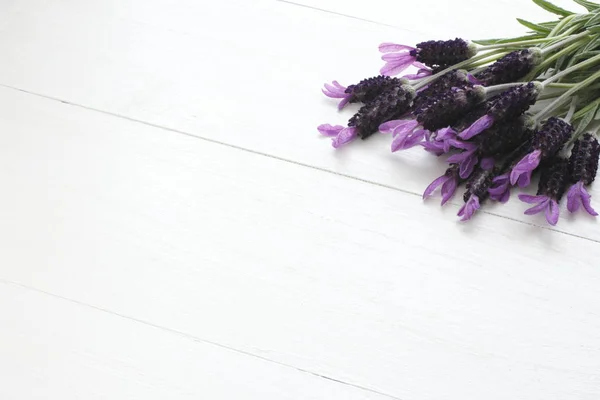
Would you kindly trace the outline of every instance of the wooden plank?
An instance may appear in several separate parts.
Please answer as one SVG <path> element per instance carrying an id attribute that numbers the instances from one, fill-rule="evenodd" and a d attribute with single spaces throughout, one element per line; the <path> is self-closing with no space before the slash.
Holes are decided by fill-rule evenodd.
<path id="1" fill-rule="evenodd" d="M 600 270 L 597 264 L 600 248 L 597 243 L 487 215 L 462 226 L 433 208 L 421 206 L 412 195 L 131 122 L 6 89 L 0 89 L 0 181 L 4 187 L 0 202 L 0 277 L 101 308 L 322 375 L 405 399 L 597 398 L 600 394 Z"/>
<path id="2" fill-rule="evenodd" d="M 389 150 L 390 137 L 377 136 L 335 152 L 326 138 L 319 137 L 315 127 L 322 123 L 344 123 L 353 114 L 351 109 L 337 115 L 333 102 L 319 93 L 322 82 L 336 78 L 347 84 L 376 73 L 381 65 L 376 47 L 383 40 L 402 40 L 411 43 L 428 38 L 422 35 L 282 3 L 261 1 L 252 2 L 230 1 L 211 4 L 189 0 L 178 2 L 177 6 L 166 0 L 99 1 L 58 3 L 29 0 L 4 6 L 0 18 L 8 34 L 0 36 L 0 50 L 8 62 L 0 64 L 0 83 L 180 130 L 202 137 L 389 186 L 420 195 L 428 183 L 444 172 L 445 165 L 419 149 L 392 155 Z M 599 240 L 600 234 L 594 220 L 584 216 L 572 221 L 563 219 L 556 230 Z M 526 206 L 517 200 L 505 206 L 487 208 L 494 214 L 545 226 L 544 218 L 523 216 Z M 456 7 L 452 17 L 464 14 L 457 2 Z M 593 191 L 594 198 L 600 198 L 600 192 Z"/>
<path id="3" fill-rule="evenodd" d="M 329 399 L 333 398 L 385 400 L 389 398 L 280 365 L 140 323 L 102 311 L 13 285 L 0 282 L 0 307 L 3 325 L 0 329 L 0 372 L 2 379 L 0 395 L 3 399 L 188 399 Z"/>

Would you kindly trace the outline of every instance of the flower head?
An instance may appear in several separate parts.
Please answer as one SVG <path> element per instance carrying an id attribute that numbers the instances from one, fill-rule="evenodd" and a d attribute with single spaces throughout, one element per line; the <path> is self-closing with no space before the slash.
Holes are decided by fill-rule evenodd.
<path id="1" fill-rule="evenodd" d="M 529 49 L 517 50 L 506 55 L 479 73 L 475 74 L 475 78 L 480 81 L 482 85 L 487 86 L 497 85 L 512 82 L 518 81 L 524 77 L 538 65 L 542 58 L 541 50 L 534 48 Z"/>
<path id="2" fill-rule="evenodd" d="M 422 90 L 418 92 L 414 100 L 413 111 L 415 115 L 419 114 L 422 107 L 431 103 L 431 101 L 435 99 L 449 90 L 454 87 L 461 88 L 472 85 L 468 78 L 469 76 L 467 72 L 463 70 L 453 70 L 441 76 Z"/>
<path id="3" fill-rule="evenodd" d="M 539 166 L 541 161 L 552 157 L 557 154 L 570 137 L 573 131 L 573 127 L 568 123 L 563 120 L 552 117 L 547 120 L 540 130 L 533 134 L 531 145 L 532 151 L 528 154 L 524 156 L 522 160 L 517 163 L 513 169 L 510 177 L 512 185 L 518 184 L 521 188 L 529 185 L 531 178 L 532 172 Z"/>
<path id="4" fill-rule="evenodd" d="M 446 171 L 443 175 L 435 179 L 426 189 L 423 194 L 423 199 L 430 197 L 434 193 L 437 188 L 441 186 L 442 202 L 441 204 L 443 205 L 451 199 L 455 193 L 458 186 L 462 181 L 459 175 L 459 169 L 458 165 L 451 165 Z"/>
<path id="5" fill-rule="evenodd" d="M 559 217 L 559 208 L 558 203 L 561 199 L 565 191 L 568 180 L 568 162 L 565 158 L 556 157 L 544 164 L 538 187 L 537 196 L 523 194 L 519 195 L 519 199 L 524 202 L 536 205 L 525 211 L 526 216 L 545 212 L 546 218 L 549 224 L 556 225 Z"/>
<path id="6" fill-rule="evenodd" d="M 453 124 L 477 105 L 485 100 L 485 89 L 481 86 L 459 88 L 454 87 L 434 97 L 427 104 L 422 104 L 418 110 L 415 109 L 417 120 L 422 124 L 424 128 L 430 131 L 434 131 L 449 126 Z"/>
<path id="7" fill-rule="evenodd" d="M 584 187 L 591 184 L 595 179 L 598 168 L 598 163 L 600 155 L 600 144 L 596 138 L 589 134 L 584 134 L 582 138 L 575 143 L 569 161 L 569 175 L 570 181 L 575 183 L 569 190 L 567 194 L 567 207 L 570 212 L 575 212 L 582 206 L 587 213 L 593 216 L 599 215 L 591 206 L 591 196 Z"/>
<path id="8" fill-rule="evenodd" d="M 462 217 L 462 222 L 470 219 L 480 207 L 480 206 L 489 196 L 488 190 L 492 184 L 492 180 L 497 172 L 494 168 L 490 169 L 478 168 L 467 181 L 466 186 L 466 191 L 463 197 L 465 203 L 459 211 L 458 216 Z"/>
<path id="9" fill-rule="evenodd" d="M 516 118 L 529 109 L 529 107 L 535 103 L 542 89 L 542 85 L 537 82 L 529 82 L 529 83 L 513 87 L 503 92 L 498 96 L 488 102 L 488 109 L 485 115 L 473 123 L 471 126 L 460 133 L 460 137 L 467 140 L 479 134 L 499 122 Z"/>
<path id="10" fill-rule="evenodd" d="M 475 46 L 461 39 L 454 40 L 440 41 L 429 41 L 420 43 L 413 47 L 391 43 L 382 43 L 379 47 L 380 52 L 385 53 L 382 58 L 386 63 L 380 70 L 380 74 L 391 76 L 399 74 L 411 66 L 415 66 L 422 69 L 426 68 L 423 64 L 435 69 L 446 68 L 472 57 L 477 51 Z"/>
<path id="11" fill-rule="evenodd" d="M 357 134 L 360 138 L 364 139 L 377 132 L 380 125 L 386 122 L 400 117 L 408 112 L 415 94 L 414 89 L 408 85 L 395 85 L 381 94 L 372 101 L 364 105 L 349 121 L 348 126 L 357 128 Z"/>

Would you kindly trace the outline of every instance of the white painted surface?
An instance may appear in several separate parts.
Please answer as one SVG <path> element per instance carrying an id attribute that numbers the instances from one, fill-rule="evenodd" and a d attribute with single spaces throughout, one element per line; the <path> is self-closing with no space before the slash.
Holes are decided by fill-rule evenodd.
<path id="1" fill-rule="evenodd" d="M 379 136 L 336 153 L 313 130 L 318 123 L 345 120 L 319 92 L 321 81 L 337 77 L 348 83 L 378 70 L 377 44 L 392 37 L 409 42 L 425 39 L 427 30 L 412 32 L 280 2 L 123 1 L 49 2 L 30 0 L 2 4 L 0 46 L 5 59 L 0 68 L 0 97 L 0 222 L 0 316 L 0 376 L 1 399 L 61 398 L 356 399 L 597 399 L 600 395 L 600 235 L 595 220 L 563 218 L 555 231 L 534 226 L 517 202 L 482 213 L 468 225 L 456 223 L 456 204 L 440 211 L 435 204 L 423 205 L 416 195 L 444 168 L 419 151 L 390 155 L 388 138 Z M 380 0 L 380 14 L 366 15 L 377 7 L 324 0 L 320 8 L 387 23 L 383 7 L 402 7 Z M 505 0 L 497 10 L 495 23 L 514 14 Z"/>

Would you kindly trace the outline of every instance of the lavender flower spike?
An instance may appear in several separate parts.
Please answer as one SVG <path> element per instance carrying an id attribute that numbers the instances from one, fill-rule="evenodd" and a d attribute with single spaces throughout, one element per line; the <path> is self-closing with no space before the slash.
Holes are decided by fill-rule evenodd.
<path id="1" fill-rule="evenodd" d="M 333 98 L 342 99 L 338 105 L 338 109 L 342 109 L 350 100 L 353 94 L 349 93 L 346 93 L 347 88 L 334 80 L 331 84 L 324 84 L 324 89 L 321 91 L 328 97 Z"/>
<path id="2" fill-rule="evenodd" d="M 476 121 L 469 127 L 460 133 L 461 138 L 467 140 L 479 134 L 499 122 L 513 119 L 520 116 L 534 104 L 542 90 L 543 86 L 538 82 L 529 82 L 529 83 L 513 87 L 503 92 L 496 98 L 488 102 L 489 108 L 486 114 Z"/>
<path id="3" fill-rule="evenodd" d="M 557 157 L 545 163 L 545 167 L 541 175 L 536 196 L 523 194 L 519 195 L 519 199 L 524 202 L 536 205 L 525 211 L 526 216 L 545 212 L 546 219 L 550 225 L 556 225 L 559 217 L 559 208 L 558 203 L 564 194 L 568 178 L 568 160 Z"/>
<path id="4" fill-rule="evenodd" d="M 467 182 L 466 187 L 466 191 L 463 197 L 465 203 L 458 213 L 458 216 L 462 217 L 460 221 L 466 221 L 470 219 L 480 207 L 482 202 L 484 202 L 489 196 L 488 189 L 492 183 L 492 180 L 498 169 L 484 169 L 480 167 Z"/>
<path id="5" fill-rule="evenodd" d="M 600 144 L 596 138 L 590 134 L 585 134 L 581 139 L 575 142 L 569 161 L 569 173 L 571 182 L 576 182 L 570 189 L 567 194 L 567 208 L 571 213 L 575 212 L 582 206 L 587 213 L 593 216 L 599 215 L 591 206 L 591 196 L 584 187 L 591 184 L 594 180 L 597 172 L 600 155 Z"/>
<path id="6" fill-rule="evenodd" d="M 558 118 L 552 117 L 547 120 L 539 131 L 533 134 L 531 146 L 533 151 L 525 156 L 511 171 L 510 180 L 512 185 L 518 184 L 521 188 L 529 185 L 532 173 L 539 165 L 542 160 L 552 157 L 559 152 L 563 145 L 567 142 L 573 131 L 573 127 L 568 123 Z"/>
<path id="7" fill-rule="evenodd" d="M 334 148 L 338 148 L 345 144 L 349 143 L 358 137 L 358 133 L 356 127 L 344 127 L 339 125 L 333 126 L 329 124 L 322 124 L 317 128 L 320 133 L 326 136 L 332 137 L 332 145 Z"/>
<path id="8" fill-rule="evenodd" d="M 433 181 L 426 189 L 423 194 L 423 200 L 431 196 L 437 188 L 441 186 L 442 202 L 441 204 L 443 205 L 449 201 L 453 197 L 460 182 L 460 178 L 458 174 L 458 165 L 454 165 L 449 168 L 446 171 L 443 175 Z"/>

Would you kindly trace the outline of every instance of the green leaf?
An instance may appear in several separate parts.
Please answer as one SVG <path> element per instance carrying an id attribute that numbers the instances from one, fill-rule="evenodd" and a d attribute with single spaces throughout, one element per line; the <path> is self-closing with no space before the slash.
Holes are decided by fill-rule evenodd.
<path id="1" fill-rule="evenodd" d="M 545 27 L 520 18 L 516 18 L 519 23 L 535 32 L 537 32 L 543 34 L 547 34 L 551 32 L 551 29 Z"/>
<path id="2" fill-rule="evenodd" d="M 586 28 L 589 32 L 593 34 L 597 34 L 600 33 L 600 25 L 596 25 L 591 27 Z"/>
<path id="3" fill-rule="evenodd" d="M 559 21 L 555 20 L 556 21 L 552 21 L 539 23 L 537 24 L 540 25 L 549 29 L 552 29 L 558 25 Z"/>
<path id="4" fill-rule="evenodd" d="M 588 113 L 589 113 L 593 110 L 597 110 L 600 105 L 600 99 L 598 99 L 593 102 L 589 104 L 585 107 L 575 113 L 572 119 L 574 121 L 578 120 L 582 118 Z M 593 115 L 597 112 L 595 111 L 594 111 Z"/>
<path id="5" fill-rule="evenodd" d="M 585 26 L 586 28 L 588 27 L 595 26 L 599 24 L 600 24 L 600 13 L 594 12 L 596 13 L 588 14 L 592 17 L 586 22 Z"/>
<path id="6" fill-rule="evenodd" d="M 561 8 L 545 0 L 533 0 L 533 2 L 545 10 L 558 15 L 564 16 L 568 16 L 573 14 L 573 12 L 568 11 Z"/>
<path id="7" fill-rule="evenodd" d="M 576 3 L 581 5 L 586 8 L 589 12 L 595 11 L 595 10 L 600 8 L 600 4 L 598 4 L 585 0 L 572 0 Z"/>
<path id="8" fill-rule="evenodd" d="M 591 104 L 594 106 L 587 112 L 583 115 L 580 121 L 577 125 L 577 128 L 573 135 L 574 136 L 575 136 L 582 132 L 587 128 L 594 118 L 595 117 L 599 107 L 600 106 L 600 102 L 598 100 Z"/>
<path id="9" fill-rule="evenodd" d="M 533 34 L 514 38 L 492 39 L 475 40 L 471 41 L 477 44 L 487 46 L 485 45 L 490 45 L 506 43 L 518 42 L 530 40 L 535 39 L 540 39 L 546 36 L 538 33 Z"/>

